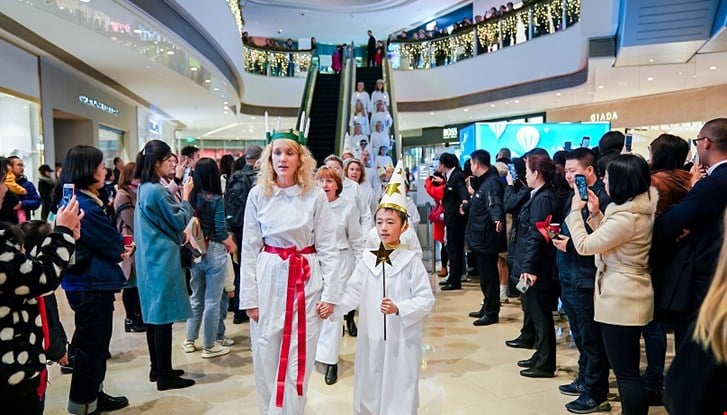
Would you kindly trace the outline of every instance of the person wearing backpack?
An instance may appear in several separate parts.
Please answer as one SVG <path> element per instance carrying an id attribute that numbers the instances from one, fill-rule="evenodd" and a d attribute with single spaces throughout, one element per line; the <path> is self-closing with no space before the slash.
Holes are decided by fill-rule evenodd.
<path id="1" fill-rule="evenodd" d="M 234 235 L 237 240 L 241 241 L 244 213 L 248 195 L 250 191 L 256 184 L 258 171 L 256 164 L 262 153 L 262 148 L 257 145 L 250 145 L 245 148 L 243 156 L 236 160 L 233 166 L 234 172 L 230 178 L 227 185 L 224 196 L 226 219 L 229 232 Z M 239 309 L 240 267 L 235 265 L 235 296 L 232 300 L 232 307 L 234 311 L 233 324 L 241 324 L 249 319 L 245 312 Z M 236 257 L 240 258 L 240 249 L 241 243 L 238 243 L 237 248 Z"/>

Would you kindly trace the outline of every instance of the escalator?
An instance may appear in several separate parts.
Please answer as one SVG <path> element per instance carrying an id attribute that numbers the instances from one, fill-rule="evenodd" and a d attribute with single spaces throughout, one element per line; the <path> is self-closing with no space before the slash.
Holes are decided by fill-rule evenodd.
<path id="1" fill-rule="evenodd" d="M 375 88 L 375 84 L 378 79 L 383 79 L 382 71 L 382 67 L 357 67 L 356 70 L 356 82 L 364 82 L 365 90 L 369 92 L 370 95 Z"/>
<path id="2" fill-rule="evenodd" d="M 332 74 L 318 73 L 314 86 L 310 109 L 311 126 L 310 127 L 307 146 L 320 166 L 322 164 L 325 157 L 335 152 L 335 146 L 337 134 L 337 129 L 341 76 L 340 74 Z"/>

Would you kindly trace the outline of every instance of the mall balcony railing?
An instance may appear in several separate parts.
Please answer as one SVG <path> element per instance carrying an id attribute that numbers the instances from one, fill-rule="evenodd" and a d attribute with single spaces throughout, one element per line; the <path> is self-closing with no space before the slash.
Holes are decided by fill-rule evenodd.
<path id="1" fill-rule="evenodd" d="M 244 68 L 246 72 L 254 74 L 276 77 L 298 77 L 303 78 L 308 76 L 308 72 L 311 65 L 312 57 L 311 50 L 292 50 L 290 51 L 269 49 L 243 44 L 244 60 Z"/>
<path id="2" fill-rule="evenodd" d="M 535 0 L 523 3 L 520 8 L 473 25 L 460 28 L 457 32 L 447 36 L 420 40 L 390 40 L 388 46 L 388 53 L 393 69 L 400 70 L 427 69 L 449 65 L 482 54 L 494 52 L 505 47 L 513 46 L 538 37 L 560 31 L 572 26 L 580 20 L 581 0 Z"/>

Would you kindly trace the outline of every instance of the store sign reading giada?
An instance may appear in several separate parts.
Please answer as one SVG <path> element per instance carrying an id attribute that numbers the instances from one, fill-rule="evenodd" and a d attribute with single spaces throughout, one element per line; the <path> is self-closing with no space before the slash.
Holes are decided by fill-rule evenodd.
<path id="1" fill-rule="evenodd" d="M 99 110 L 115 116 L 119 116 L 119 110 L 114 107 L 99 101 L 95 99 L 90 98 L 84 95 L 79 95 L 79 101 L 83 104 L 95 108 Z"/>
<path id="2" fill-rule="evenodd" d="M 590 114 L 590 121 L 593 122 L 599 122 L 617 120 L 618 118 L 618 113 L 614 111 L 615 112 L 608 112 L 594 113 Z"/>

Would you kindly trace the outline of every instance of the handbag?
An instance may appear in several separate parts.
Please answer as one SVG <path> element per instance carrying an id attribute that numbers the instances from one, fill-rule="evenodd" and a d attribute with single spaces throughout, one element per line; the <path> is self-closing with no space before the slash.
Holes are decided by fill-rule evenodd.
<path id="1" fill-rule="evenodd" d="M 199 219 L 194 215 L 185 229 L 185 233 L 189 236 L 189 244 L 198 251 L 202 255 L 206 254 L 208 242 L 204 235 Z"/>
<path id="2" fill-rule="evenodd" d="M 429 221 L 433 223 L 444 223 L 444 217 L 443 219 L 444 210 L 444 205 L 438 202 L 432 209 L 429 214 L 428 217 Z"/>

